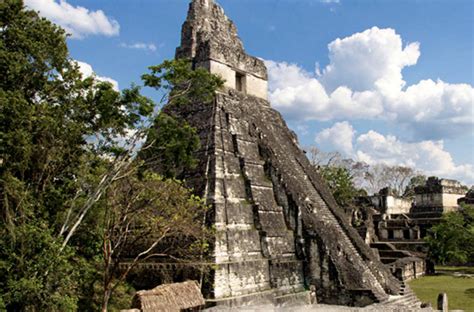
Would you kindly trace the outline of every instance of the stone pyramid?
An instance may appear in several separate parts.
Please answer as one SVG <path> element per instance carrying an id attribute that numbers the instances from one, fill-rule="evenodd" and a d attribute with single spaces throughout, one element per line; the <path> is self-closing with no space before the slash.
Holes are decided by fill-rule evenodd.
<path id="1" fill-rule="evenodd" d="M 213 248 L 214 269 L 206 289 L 208 302 L 230 306 L 259 302 L 283 303 L 296 300 L 309 301 L 309 288 L 314 284 L 319 301 L 337 304 L 362 305 L 385 300 L 389 293 L 397 293 L 397 282 L 350 225 L 322 180 L 299 147 L 296 137 L 276 110 L 272 109 L 267 99 L 267 72 L 263 61 L 246 53 L 232 21 L 228 19 L 221 7 L 212 0 L 193 0 L 182 28 L 181 46 L 177 48 L 176 57 L 191 59 L 195 67 L 203 67 L 225 79 L 225 87 L 217 93 L 212 104 L 197 103 L 183 107 L 166 107 L 198 130 L 201 141 L 198 168 L 186 173 L 186 182 L 213 207 L 208 222 L 216 227 L 216 236 Z"/>

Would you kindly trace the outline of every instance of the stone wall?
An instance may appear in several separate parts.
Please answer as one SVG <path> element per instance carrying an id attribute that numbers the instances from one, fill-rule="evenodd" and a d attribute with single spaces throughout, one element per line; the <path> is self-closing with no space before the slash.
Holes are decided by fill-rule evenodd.
<path id="1" fill-rule="evenodd" d="M 194 188 L 204 190 L 201 194 L 213 205 L 214 219 L 218 232 L 215 245 L 215 260 L 218 265 L 214 277 L 213 295 L 215 300 L 227 300 L 235 297 L 258 294 L 271 289 L 277 297 L 302 292 L 309 283 L 316 284 L 320 298 L 334 303 L 353 304 L 350 292 L 362 289 L 371 290 L 382 298 L 386 291 L 396 291 L 396 286 L 374 255 L 347 222 L 343 212 L 339 210 L 327 188 L 321 194 L 322 182 L 297 145 L 295 138 L 279 114 L 260 99 L 231 90 L 217 96 L 216 102 L 206 109 L 213 111 L 211 119 L 207 119 L 208 113 L 203 112 L 203 118 L 196 117 L 199 111 L 185 112 L 181 109 L 173 113 L 190 117 L 187 121 L 200 130 L 205 158 L 201 162 L 206 171 L 189 175 L 188 181 Z M 202 126 L 212 120 L 209 129 Z M 308 271 L 306 282 L 302 270 Z M 197 175 L 201 180 L 192 178 Z"/>
<path id="2" fill-rule="evenodd" d="M 290 301 L 294 298 L 308 298 L 306 289 L 311 285 L 315 285 L 320 300 L 335 303 L 362 305 L 387 298 L 387 293 L 397 293 L 399 284 L 347 221 L 343 211 L 337 204 L 321 178 L 298 145 L 293 132 L 289 130 L 280 114 L 271 108 L 267 98 L 267 72 L 262 61 L 245 53 L 234 25 L 225 15 L 222 9 L 211 0 L 193 0 L 187 18 L 183 26 L 181 46 L 177 50 L 176 56 L 191 58 L 195 66 L 202 66 L 226 79 L 226 86 L 216 96 L 216 101 L 177 107 L 169 106 L 163 108 L 166 112 L 181 118 L 197 129 L 201 142 L 201 149 L 198 154 L 199 165 L 185 174 L 186 183 L 212 207 L 207 219 L 207 224 L 215 226 L 216 234 L 213 249 L 214 270 L 205 288 L 208 301 L 229 306 L 268 300 L 272 302 Z M 239 75 L 245 85 L 237 88 Z"/>
<path id="3" fill-rule="evenodd" d="M 425 275 L 427 270 L 426 261 L 423 259 L 415 257 L 407 257 L 398 260 L 392 265 L 395 275 L 406 282 L 415 279 L 419 278 Z"/>
<path id="4" fill-rule="evenodd" d="M 465 196 L 465 194 L 440 193 L 439 193 L 426 193 L 422 194 L 415 194 L 415 207 L 419 209 L 416 210 L 420 210 L 420 208 L 424 208 L 425 211 L 431 210 L 435 211 L 448 212 L 457 210 L 458 206 L 458 202 L 457 201 Z"/>
<path id="5" fill-rule="evenodd" d="M 447 212 L 457 210 L 458 206 L 457 200 L 465 196 L 469 189 L 458 181 L 446 179 L 439 179 L 435 177 L 429 177 L 425 185 L 416 187 L 415 190 L 415 207 L 414 212 L 432 211 Z"/>
<path id="6" fill-rule="evenodd" d="M 250 95 L 261 98 L 266 100 L 268 97 L 268 84 L 267 80 L 257 76 L 250 72 L 246 72 L 232 67 L 226 64 L 212 60 L 203 61 L 195 65 L 201 67 L 208 69 L 212 73 L 217 75 L 224 79 L 225 82 L 224 87 L 228 89 L 236 89 L 237 82 L 236 81 L 236 76 L 241 76 L 241 91 Z"/>
<path id="7" fill-rule="evenodd" d="M 227 103 L 218 99 L 215 103 L 209 104 L 202 109 L 189 107 L 175 111 L 170 106 L 165 109 L 186 119 L 190 124 L 198 128 L 202 146 L 200 164 L 193 172 L 189 172 L 186 179 L 213 207 L 209 222 L 215 225 L 217 232 L 214 248 L 214 259 L 216 267 L 212 280 L 212 287 L 209 299 L 214 302 L 228 304 L 241 303 L 246 296 L 246 303 L 261 299 L 262 294 L 271 295 L 274 299 L 291 294 L 297 294 L 305 292 L 303 272 L 303 260 L 296 254 L 295 235 L 296 230 L 295 221 L 277 204 L 270 176 L 266 175 L 256 138 L 249 135 L 248 122 L 231 116 L 226 109 Z"/>
<path id="8" fill-rule="evenodd" d="M 390 195 L 374 195 L 376 196 L 371 196 L 371 200 L 375 208 L 382 214 L 390 215 L 395 214 L 409 214 L 412 207 L 412 199 L 405 199 Z"/>

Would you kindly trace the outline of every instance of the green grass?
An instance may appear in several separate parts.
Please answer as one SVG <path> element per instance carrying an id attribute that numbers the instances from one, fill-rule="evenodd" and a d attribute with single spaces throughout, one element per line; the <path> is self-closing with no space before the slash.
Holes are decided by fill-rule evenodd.
<path id="1" fill-rule="evenodd" d="M 436 272 L 442 271 L 449 272 L 457 272 L 467 274 L 474 274 L 474 266 L 469 266 L 471 267 L 465 266 L 436 266 L 435 268 Z"/>
<path id="2" fill-rule="evenodd" d="M 431 302 L 433 308 L 437 308 L 437 298 L 439 293 L 446 292 L 448 296 L 449 309 L 459 309 L 467 311 L 474 311 L 474 277 L 459 277 L 450 275 L 455 272 L 466 273 L 472 274 L 474 270 L 472 267 L 436 267 L 437 271 L 442 270 L 448 273 L 439 273 L 436 275 L 423 277 L 409 282 L 409 285 L 421 301 L 426 302 Z"/>

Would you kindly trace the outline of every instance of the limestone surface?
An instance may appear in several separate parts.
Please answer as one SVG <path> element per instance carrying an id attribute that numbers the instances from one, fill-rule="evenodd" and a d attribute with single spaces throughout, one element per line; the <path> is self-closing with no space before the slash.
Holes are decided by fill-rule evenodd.
<path id="1" fill-rule="evenodd" d="M 388 294 L 397 294 L 400 285 L 347 221 L 343 211 L 336 203 L 330 192 L 299 146 L 296 136 L 287 126 L 283 118 L 266 99 L 267 72 L 263 61 L 246 54 L 234 24 L 226 16 L 221 7 L 211 0 L 194 0 L 190 5 L 188 16 L 183 26 L 181 44 L 176 53 L 176 58 L 190 58 L 196 67 L 204 67 L 227 80 L 224 88 L 218 92 L 213 103 L 196 103 L 182 107 L 167 106 L 164 110 L 184 119 L 197 130 L 201 140 L 201 149 L 198 154 L 199 165 L 186 173 L 186 182 L 213 207 L 206 222 L 215 226 L 217 232 L 213 248 L 215 269 L 205 288 L 208 302 L 229 306 L 238 306 L 255 303 L 286 304 L 293 302 L 311 302 L 309 287 L 315 286 L 318 302 L 361 306 L 388 300 Z"/>

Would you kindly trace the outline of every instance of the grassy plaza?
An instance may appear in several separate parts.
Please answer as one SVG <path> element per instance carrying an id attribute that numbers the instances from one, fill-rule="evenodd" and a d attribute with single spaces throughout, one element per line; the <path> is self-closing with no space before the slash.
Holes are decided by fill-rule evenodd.
<path id="1" fill-rule="evenodd" d="M 432 304 L 433 308 L 437 308 L 437 298 L 439 293 L 446 292 L 448 296 L 449 309 L 460 309 L 466 311 L 474 311 L 474 267 L 450 267 L 440 266 L 436 268 L 436 275 L 427 276 L 408 282 L 411 288 L 422 301 L 429 302 Z"/>

